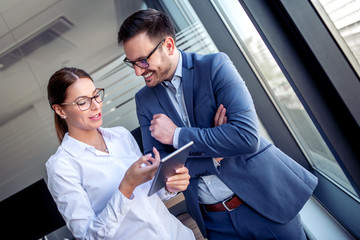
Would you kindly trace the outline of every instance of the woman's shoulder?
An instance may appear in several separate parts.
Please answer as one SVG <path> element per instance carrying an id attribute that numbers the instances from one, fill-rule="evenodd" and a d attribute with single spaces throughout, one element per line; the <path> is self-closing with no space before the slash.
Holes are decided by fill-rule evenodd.
<path id="1" fill-rule="evenodd" d="M 124 127 L 120 126 L 114 126 L 116 127 L 104 128 L 103 127 L 103 131 L 116 137 L 122 136 L 126 136 L 131 135 L 130 131 Z"/>
<path id="2" fill-rule="evenodd" d="M 67 168 L 73 168 L 77 163 L 77 158 L 83 154 L 84 150 L 81 146 L 77 145 L 77 140 L 72 141 L 68 138 L 64 138 L 62 142 L 58 147 L 55 153 L 49 157 L 45 164 L 47 169 L 48 168 L 58 169 Z"/>
<path id="3" fill-rule="evenodd" d="M 69 157 L 66 156 L 68 155 L 67 153 L 60 145 L 55 153 L 51 156 L 49 158 L 46 162 L 45 165 L 48 172 L 52 170 L 56 171 L 57 170 L 64 168 L 68 165 L 69 165 Z"/>

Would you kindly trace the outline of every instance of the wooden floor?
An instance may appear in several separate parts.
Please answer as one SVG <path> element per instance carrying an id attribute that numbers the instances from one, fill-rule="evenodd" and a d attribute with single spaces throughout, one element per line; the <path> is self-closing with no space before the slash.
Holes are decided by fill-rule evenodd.
<path id="1" fill-rule="evenodd" d="M 194 234 L 196 239 L 198 240 L 202 240 L 207 239 L 203 237 L 196 223 L 193 219 L 188 213 L 183 213 L 185 214 L 182 214 L 177 217 L 184 225 L 188 227 L 192 230 Z"/>
<path id="2" fill-rule="evenodd" d="M 184 224 L 184 225 L 190 228 L 193 232 L 197 240 L 205 240 L 207 239 L 203 237 L 196 223 L 191 216 L 187 213 L 184 213 L 176 217 Z M 165 205 L 168 207 L 166 208 L 170 208 L 181 202 L 185 200 L 185 199 L 182 193 L 179 194 L 173 198 L 165 202 Z"/>

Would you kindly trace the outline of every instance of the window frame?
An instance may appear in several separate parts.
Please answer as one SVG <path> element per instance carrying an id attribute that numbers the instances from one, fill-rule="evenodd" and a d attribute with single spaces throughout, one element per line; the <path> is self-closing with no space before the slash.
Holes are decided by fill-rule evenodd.
<path id="1" fill-rule="evenodd" d="M 360 183 L 360 150 L 356 144 L 356 140 L 360 133 L 359 125 L 360 119 L 360 99 L 358 95 L 360 91 L 359 78 L 342 51 L 309 1 L 275 0 L 271 1 L 253 0 L 238 0 L 247 13 L 300 100 L 352 185 L 359 194 Z M 253 97 L 257 112 L 269 135 L 277 146 L 303 166 L 315 174 L 319 179 L 319 184 L 314 193 L 317 199 L 345 228 L 355 236 L 360 237 L 360 230 L 357 225 L 357 218 L 360 214 L 360 206 L 359 202 L 329 180 L 311 168 L 300 148 L 260 83 L 256 75 L 215 10 L 210 1 L 203 1 L 189 0 L 192 6 L 220 51 L 227 53 L 243 77 Z"/>

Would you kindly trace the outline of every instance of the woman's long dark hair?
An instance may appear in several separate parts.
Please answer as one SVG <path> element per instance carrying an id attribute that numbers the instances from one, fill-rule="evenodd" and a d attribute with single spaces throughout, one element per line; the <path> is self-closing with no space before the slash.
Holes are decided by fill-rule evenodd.
<path id="1" fill-rule="evenodd" d="M 51 109 L 54 104 L 59 104 L 63 103 L 66 97 L 68 87 L 72 85 L 74 82 L 80 78 L 88 78 L 93 81 L 89 74 L 83 70 L 75 68 L 69 68 L 65 67 L 57 71 L 50 77 L 47 88 L 48 99 Z M 54 111 L 54 120 L 56 133 L 58 138 L 61 144 L 63 138 L 65 134 L 68 130 L 68 127 L 65 120 L 63 119 Z"/>

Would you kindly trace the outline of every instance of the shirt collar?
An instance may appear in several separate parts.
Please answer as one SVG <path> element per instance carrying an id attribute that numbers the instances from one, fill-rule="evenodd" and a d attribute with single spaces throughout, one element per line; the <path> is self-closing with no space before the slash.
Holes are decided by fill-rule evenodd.
<path id="1" fill-rule="evenodd" d="M 173 78 L 172 77 L 171 82 L 177 90 L 180 85 L 182 76 L 182 55 L 180 51 L 178 49 L 179 53 L 179 58 L 178 62 Z M 169 83 L 168 81 L 164 81 L 160 83 L 162 84 L 161 85 L 166 88 L 168 83 Z"/>
<path id="2" fill-rule="evenodd" d="M 176 70 L 175 71 L 173 79 L 176 75 L 177 76 L 181 78 L 182 76 L 182 55 L 179 51 L 179 58 Z"/>
<path id="3" fill-rule="evenodd" d="M 68 135 L 68 132 L 65 134 L 61 144 L 61 147 L 67 152 L 71 155 L 76 158 L 80 157 L 86 149 L 92 149 L 90 150 L 95 151 L 94 147 L 80 141 Z M 111 141 L 113 137 L 111 132 L 106 129 L 99 127 L 101 128 L 97 128 L 104 138 L 105 139 L 109 139 L 107 140 Z"/>
<path id="4" fill-rule="evenodd" d="M 99 129 L 98 127 L 99 132 L 101 133 L 103 137 L 110 140 L 110 142 L 113 138 L 114 137 L 112 132 L 105 128 L 100 127 Z"/>

